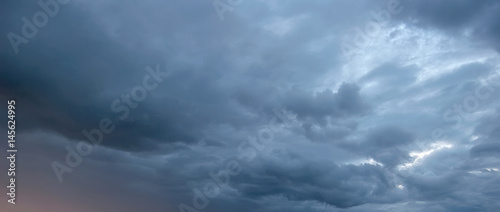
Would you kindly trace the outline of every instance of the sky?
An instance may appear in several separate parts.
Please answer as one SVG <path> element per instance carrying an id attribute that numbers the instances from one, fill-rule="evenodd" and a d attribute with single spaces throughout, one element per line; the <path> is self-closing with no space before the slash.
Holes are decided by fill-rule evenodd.
<path id="1" fill-rule="evenodd" d="M 158 1 L 9 0 L 1 2 L 0 55 L 0 112 L 7 117 L 7 100 L 16 100 L 16 205 L 9 204 L 7 194 L 0 204 L 1 211 L 16 212 L 110 212 L 160 211 L 165 212 L 255 212 L 476 211 L 500 211 L 500 1 L 490 0 L 358 0 L 276 1 L 254 0 L 208 0 Z M 0 179 L 5 186 L 9 183 L 6 139 L 1 146 L 2 161 Z M 2 121 L 0 127 L 2 132 L 8 131 L 7 121 Z"/>

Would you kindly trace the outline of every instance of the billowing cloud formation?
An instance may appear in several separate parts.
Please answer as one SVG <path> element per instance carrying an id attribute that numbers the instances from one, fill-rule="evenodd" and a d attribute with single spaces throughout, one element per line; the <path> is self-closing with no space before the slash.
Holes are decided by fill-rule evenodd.
<path id="1" fill-rule="evenodd" d="M 19 202 L 15 206 L 7 205 L 8 211 L 262 211 L 267 212 L 314 211 L 495 211 L 499 209 L 500 185 L 499 58 L 500 42 L 499 2 L 493 1 L 283 1 L 188 1 L 97 2 L 41 0 L 41 3 L 12 1 L 2 3 L 1 33 L 6 35 L 0 45 L 0 99 L 5 102 L 12 97 L 17 100 L 17 138 L 19 153 Z M 348 55 L 341 47 L 347 43 L 355 47 Z M 43 24 L 41 14 L 47 13 L 47 22 Z"/>

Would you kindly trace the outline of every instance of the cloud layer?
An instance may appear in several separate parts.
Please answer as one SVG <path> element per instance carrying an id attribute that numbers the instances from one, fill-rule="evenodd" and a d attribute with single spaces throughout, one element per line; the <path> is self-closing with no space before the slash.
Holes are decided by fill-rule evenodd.
<path id="1" fill-rule="evenodd" d="M 69 2 L 57 1 L 57 9 L 31 39 L 26 38 L 24 17 L 32 23 L 38 11 L 47 11 L 36 2 L 2 2 L 1 34 L 13 33 L 26 39 L 27 43 L 13 43 L 7 35 L 0 44 L 0 100 L 14 98 L 18 101 L 19 185 L 19 203 L 14 206 L 0 203 L 11 211 L 239 211 L 313 211 L 495 211 L 499 209 L 500 187 L 500 118 L 500 66 L 500 5 L 498 1 L 251 1 L 215 1 L 218 8 L 211 1 L 110 1 L 102 2 L 74 0 Z M 75 167 L 68 164 L 69 148 L 80 154 L 81 161 Z M 109 120 L 114 128 L 109 134 L 102 130 L 102 120 Z M 102 143 L 91 145 L 91 138 L 100 138 L 94 129 L 102 133 Z M 67 168 L 65 172 L 54 171 L 54 161 Z M 341 47 L 347 43 L 355 48 L 348 55 Z M 388 14 L 386 23 L 376 19 L 379 14 Z M 216 11 L 226 8 L 223 22 Z M 81 154 L 84 143 L 91 153 Z M 399 12 L 389 12 L 394 6 Z"/>

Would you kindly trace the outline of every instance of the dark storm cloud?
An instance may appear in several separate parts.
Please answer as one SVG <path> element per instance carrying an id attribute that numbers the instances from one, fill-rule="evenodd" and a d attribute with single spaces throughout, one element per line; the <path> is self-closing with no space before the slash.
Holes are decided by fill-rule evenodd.
<path id="1" fill-rule="evenodd" d="M 314 122 L 307 122 L 307 121 L 302 124 L 303 132 L 306 137 L 312 141 L 321 141 L 319 142 L 330 141 L 337 142 L 340 140 L 345 139 L 345 138 L 356 130 L 356 123 L 346 124 L 348 126 L 344 126 L 342 122 L 342 124 L 336 124 L 332 126 L 324 126 L 324 128 L 320 128 L 321 130 L 317 130 L 312 127 L 317 125 L 313 125 Z"/>
<path id="2" fill-rule="evenodd" d="M 400 53 L 392 44 L 405 43 L 404 49 L 417 52 L 427 44 L 391 40 L 396 36 L 372 39 L 374 44 L 382 40 L 390 42 L 376 51 L 378 55 L 363 55 L 353 61 L 342 56 L 339 46 L 342 35 L 372 19 L 371 12 L 386 8 L 388 2 L 364 1 L 245 1 L 225 16 L 224 22 L 220 22 L 211 2 L 195 1 L 88 2 L 77 0 L 61 7 L 58 14 L 15 54 L 7 38 L 0 41 L 0 99 L 15 97 L 19 102 L 20 139 L 29 144 L 30 160 L 23 160 L 23 166 L 32 168 L 33 176 L 31 187 L 48 189 L 55 197 L 63 196 L 90 207 L 89 211 L 137 211 L 138 207 L 151 211 L 177 211 L 180 203 L 192 204 L 195 188 L 201 189 L 212 180 L 210 173 L 220 171 L 228 161 L 239 157 L 238 144 L 254 136 L 276 116 L 275 111 L 282 109 L 298 117 L 286 130 L 275 132 L 273 141 L 256 153 L 256 160 L 241 163 L 243 173 L 231 177 L 231 182 L 202 210 L 211 212 L 292 211 L 494 211 L 498 206 L 498 138 L 498 90 L 481 102 L 478 110 L 461 114 L 461 122 L 452 124 L 443 119 L 443 113 L 474 93 L 482 77 L 493 75 L 498 68 L 496 58 L 461 58 L 441 65 L 440 60 L 453 58 L 456 54 L 447 55 L 447 46 L 436 46 L 444 55 Z M 382 30 L 398 29 L 401 34 L 412 33 L 410 25 L 428 32 L 414 35 L 429 39 L 442 31 L 448 38 L 474 42 L 457 42 L 469 48 L 465 55 L 476 55 L 476 42 L 499 49 L 498 1 L 403 1 L 403 10 Z M 80 131 L 98 128 L 102 117 L 114 120 L 116 130 L 104 136 L 103 146 L 94 146 L 94 152 L 60 184 L 50 167 L 52 161 L 65 161 L 65 147 L 86 139 Z M 124 120 L 111 108 L 112 102 L 142 83 L 148 72 L 145 68 L 157 66 L 163 71 L 171 73 L 134 108 Z M 34 2 L 3 2 L 0 33 L 19 32 L 22 26 L 21 18 L 41 10 Z M 441 128 L 448 137 L 430 140 L 434 128 Z M 401 55 L 384 55 L 386 48 Z M 132 207 L 135 200 L 141 203 Z"/>
<path id="3" fill-rule="evenodd" d="M 408 149 L 403 148 L 414 142 L 415 137 L 412 133 L 395 126 L 381 126 L 370 130 L 369 130 L 362 140 L 353 142 L 354 141 L 346 141 L 340 145 L 355 153 L 370 157 L 381 163 L 388 168 L 391 169 L 410 160 Z"/>
<path id="4" fill-rule="evenodd" d="M 500 155 L 500 144 L 496 142 L 489 142 L 487 143 L 479 144 L 470 149 L 471 156 L 475 157 L 482 156 L 491 156 L 496 157 Z"/>
<path id="5" fill-rule="evenodd" d="M 475 130 L 476 134 L 481 135 L 479 140 L 481 143 L 474 146 L 470 149 L 470 153 L 471 157 L 475 158 L 480 157 L 489 157 L 498 158 L 500 155 L 500 143 L 498 142 L 500 138 L 500 124 L 499 119 L 500 115 L 498 109 L 494 116 L 488 117 L 481 119 L 477 126 L 476 124 Z"/>
<path id="6" fill-rule="evenodd" d="M 236 177 L 234 184 L 235 188 L 248 198 L 252 199 L 257 198 L 262 198 L 268 196 L 282 195 L 288 199 L 294 201 L 312 200 L 342 208 L 350 207 L 371 202 L 382 203 L 392 202 L 398 199 L 395 195 L 393 186 L 389 177 L 385 175 L 384 170 L 379 166 L 368 165 L 358 166 L 351 165 L 343 166 L 339 166 L 335 164 L 309 162 L 304 158 L 285 154 L 280 157 L 280 161 L 275 160 L 266 162 L 262 161 L 258 161 L 259 164 L 254 169 L 248 168 L 244 169 L 244 173 Z"/>
<path id="7" fill-rule="evenodd" d="M 71 138 L 80 139 L 82 129 L 96 127 L 100 119 L 109 115 L 111 99 L 103 99 L 103 94 L 113 86 L 115 92 L 124 88 L 131 88 L 136 84 L 143 83 L 139 80 L 147 73 L 144 68 L 135 58 L 133 49 L 126 49 L 107 37 L 101 28 L 95 26 L 95 22 L 87 19 L 80 11 L 71 8 L 61 8 L 61 13 L 57 15 L 61 19 L 55 21 L 41 31 L 37 38 L 25 46 L 26 50 L 15 56 L 6 47 L 2 53 L 6 57 L 2 58 L 5 69 L 1 73 L 3 96 L 15 96 L 26 104 L 20 104 L 20 110 L 28 116 L 20 116 L 27 130 L 40 127 L 65 134 Z M 29 14 L 30 9 L 22 12 Z M 12 26 L 22 26 L 18 24 Z"/>
<path id="8" fill-rule="evenodd" d="M 409 9 L 401 16 L 407 23 L 426 28 L 428 27 L 446 31 L 453 37 L 469 36 L 486 46 L 490 46 L 500 52 L 500 23 L 497 21 L 500 17 L 500 12 L 499 2 L 494 0 L 470 1 L 466 0 L 450 1 L 438 1 L 426 0 L 424 1 L 404 1 L 404 6 Z"/>
<path id="9" fill-rule="evenodd" d="M 173 18 L 184 15 L 175 10 L 168 9 L 163 13 L 157 12 L 153 13 L 155 21 L 160 17 L 178 22 L 168 21 L 163 27 L 151 29 L 152 25 L 143 25 L 136 19 L 128 17 L 118 21 L 111 14 L 119 14 L 131 8 L 121 5 L 118 9 L 106 16 L 104 20 L 114 22 L 108 26 L 103 26 L 100 20 L 86 17 L 86 7 L 79 9 L 69 4 L 60 6 L 60 12 L 29 44 L 20 46 L 21 50 L 27 49 L 14 56 L 10 50 L 9 43 L 2 43 L 5 47 L 3 53 L 8 72 L 2 72 L 3 93 L 7 96 L 18 96 L 34 107 L 25 109 L 33 114 L 24 122 L 32 124 L 27 129 L 42 126 L 49 130 L 58 131 L 73 139 L 82 139 L 81 130 L 97 128 L 100 119 L 109 117 L 116 122 L 117 130 L 108 136 L 102 144 L 130 150 L 154 149 L 156 144 L 150 142 L 196 142 L 202 138 L 203 126 L 210 124 L 230 124 L 238 129 L 250 123 L 251 119 L 240 116 L 241 109 L 235 107 L 227 96 L 234 96 L 231 90 L 239 90 L 241 94 L 259 92 L 251 104 L 264 105 L 264 108 L 255 108 L 257 113 L 269 113 L 272 107 L 279 107 L 281 103 L 265 103 L 266 99 L 271 98 L 278 93 L 262 96 L 261 88 L 251 89 L 244 83 L 253 81 L 271 90 L 277 90 L 270 80 L 279 79 L 285 82 L 315 76 L 297 71 L 290 73 L 288 59 L 294 58 L 296 68 L 323 72 L 328 60 L 317 58 L 319 54 L 305 54 L 300 51 L 288 51 L 293 47 L 287 43 L 296 43 L 300 49 L 306 48 L 308 41 L 303 40 L 304 36 L 292 36 L 269 48 L 264 55 L 266 66 L 258 66 L 269 75 L 255 75 L 255 69 L 250 69 L 244 77 L 228 74 L 226 69 L 232 69 L 236 64 L 224 58 L 241 50 L 231 50 L 219 39 L 234 34 L 244 35 L 245 30 L 244 26 L 238 27 L 242 32 L 224 29 L 217 31 L 200 23 L 197 28 L 189 27 L 189 20 Z M 160 64 L 161 71 L 182 72 L 174 74 L 151 93 L 146 102 L 141 103 L 131 114 L 128 120 L 121 121 L 116 119 L 117 114 L 110 112 L 110 106 L 113 100 L 130 91 L 135 85 L 140 84 L 143 76 L 147 73 L 143 68 Z M 363 109 L 357 94 L 359 87 L 346 85 L 339 90 L 334 107 L 320 109 L 318 104 L 307 113 L 316 116 L 349 113 L 357 113 Z M 162 34 L 167 50 L 153 50 L 142 41 L 140 31 L 149 31 L 156 35 Z M 179 63 L 173 59 L 189 54 L 198 66 Z M 331 101 L 333 93 L 327 89 L 317 101 Z M 21 23 L 10 22 L 4 30 L 14 31 L 21 27 Z M 30 7 L 17 14 L 31 14 L 38 7 Z M 188 10 L 200 10 L 195 5 L 177 5 Z M 237 100 L 243 104 L 250 102 L 246 97 L 236 96 Z M 149 1 L 137 6 L 139 11 L 151 5 Z M 211 31 L 209 34 L 192 33 L 196 31 L 203 32 Z M 106 5 L 103 10 L 111 12 Z M 208 16 L 210 12 L 202 12 Z M 283 56 L 282 52 L 290 52 Z M 298 32 L 292 35 L 302 34 Z"/>
<path id="10" fill-rule="evenodd" d="M 238 125 L 241 120 L 236 116 L 229 116 L 230 109 L 225 95 L 215 83 L 221 77 L 216 67 L 205 70 L 196 70 L 192 67 L 174 63 L 159 55 L 157 51 L 151 51 L 141 46 L 128 47 L 109 35 L 106 28 L 101 27 L 98 20 L 88 19 L 81 10 L 66 4 L 52 24 L 42 29 L 36 39 L 21 48 L 27 49 L 14 56 L 6 44 L 3 53 L 4 68 L 1 73 L 2 95 L 7 96 L 14 96 L 25 101 L 20 110 L 31 115 L 22 122 L 27 123 L 26 129 L 43 128 L 61 133 L 73 139 L 82 139 L 81 130 L 98 128 L 100 119 L 109 117 L 116 122 L 117 130 L 106 138 L 102 144 L 130 150 L 154 149 L 156 144 L 144 140 L 167 142 L 194 142 L 201 138 L 200 127 L 215 121 Z M 140 103 L 138 108 L 132 110 L 130 117 L 123 121 L 116 119 L 119 114 L 112 113 L 110 106 L 114 99 L 120 99 L 121 95 L 129 93 L 134 86 L 142 84 L 143 77 L 149 73 L 145 71 L 146 66 L 155 67 L 158 63 L 162 72 L 173 72 L 172 76 L 155 89 L 158 98 L 148 97 L 152 103 Z M 11 23 L 13 29 L 22 25 Z M 30 14 L 30 9 L 19 13 Z M 183 74 L 174 74 L 181 71 L 187 71 Z M 181 99 L 173 95 L 186 96 Z M 151 91 L 150 96 L 155 94 Z"/>
<path id="11" fill-rule="evenodd" d="M 329 89 L 319 92 L 314 95 L 300 92 L 300 90 L 291 90 L 285 98 L 285 106 L 301 118 L 305 118 L 309 117 L 318 120 L 329 117 L 341 118 L 350 115 L 359 115 L 366 111 L 368 108 L 367 104 L 363 101 L 359 93 L 360 89 L 356 84 L 343 83 L 336 93 L 334 93 Z"/>
<path id="12" fill-rule="evenodd" d="M 369 144 L 378 147 L 382 148 L 399 146 L 403 146 L 408 144 L 412 142 L 414 138 L 412 134 L 397 127 L 391 126 L 382 127 L 375 129 L 368 134 L 366 139 L 365 144 Z"/>

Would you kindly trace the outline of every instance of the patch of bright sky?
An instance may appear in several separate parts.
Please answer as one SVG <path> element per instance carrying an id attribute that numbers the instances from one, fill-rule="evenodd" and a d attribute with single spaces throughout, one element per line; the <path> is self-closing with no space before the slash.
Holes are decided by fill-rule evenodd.
<path id="1" fill-rule="evenodd" d="M 345 163 L 344 165 L 346 165 L 350 164 L 355 165 L 357 166 L 366 164 L 382 166 L 382 167 L 385 166 L 381 163 L 377 161 L 372 158 L 368 158 L 370 159 L 358 160 L 354 161 Z"/>
<path id="2" fill-rule="evenodd" d="M 452 148 L 453 146 L 452 144 L 444 142 L 438 142 L 431 144 L 429 149 L 419 152 L 411 152 L 409 155 L 415 159 L 411 162 L 405 163 L 406 164 L 400 166 L 399 168 L 400 170 L 405 169 L 412 167 L 421 163 L 423 159 L 435 152 L 440 150 L 444 148 Z"/>
<path id="3" fill-rule="evenodd" d="M 369 43 L 366 47 L 358 48 L 355 53 L 343 56 L 342 75 L 341 80 L 337 77 L 327 77 L 323 82 L 323 87 L 329 86 L 333 90 L 339 86 L 343 81 L 355 82 L 370 71 L 385 63 L 390 62 L 398 64 L 402 66 L 415 65 L 420 68 L 417 78 L 416 84 L 452 71 L 465 64 L 476 62 L 484 63 L 486 62 L 499 61 L 499 55 L 492 49 L 485 49 L 473 44 L 466 40 L 452 39 L 441 32 L 430 30 L 426 30 L 410 26 L 402 24 L 392 27 L 383 27 L 380 32 L 375 36 L 369 38 Z M 349 40 L 341 41 L 351 44 L 355 43 L 352 35 Z M 378 91 L 368 88 L 364 90 L 369 93 Z"/>
<path id="4" fill-rule="evenodd" d="M 498 174 L 498 173 L 500 170 L 499 168 L 484 168 L 482 169 L 476 169 L 478 170 L 469 171 L 470 174 L 478 175 L 485 174 L 491 174 L 493 173 Z"/>
<path id="5" fill-rule="evenodd" d="M 285 35 L 298 25 L 305 17 L 304 15 L 300 15 L 302 16 L 297 16 L 289 18 L 285 18 L 281 17 L 275 18 L 271 21 L 263 26 L 264 29 L 269 31 L 280 37 L 282 37 Z"/>

